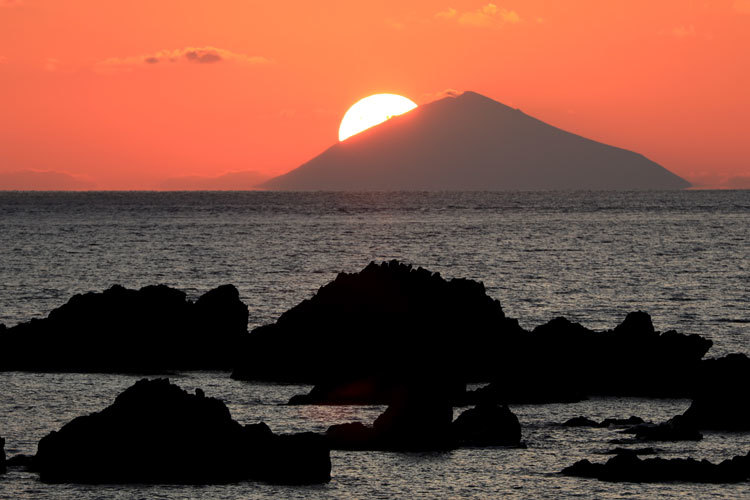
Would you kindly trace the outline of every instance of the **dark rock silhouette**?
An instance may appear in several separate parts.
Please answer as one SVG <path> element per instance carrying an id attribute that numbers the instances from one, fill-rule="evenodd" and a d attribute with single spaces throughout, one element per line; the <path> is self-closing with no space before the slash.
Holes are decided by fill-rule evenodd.
<path id="1" fill-rule="evenodd" d="M 191 395 L 166 379 L 148 380 L 143 379 L 118 395 L 113 404 L 99 412 L 76 418 L 40 441 L 32 465 L 44 482 L 116 483 L 212 483 L 250 479 L 286 483 L 313 483 L 329 481 L 331 467 L 328 447 L 322 437 L 311 434 L 275 436 L 264 423 L 243 426 L 232 419 L 226 406 L 218 399 L 205 397 L 200 389 Z"/>
<path id="2" fill-rule="evenodd" d="M 74 295 L 66 304 L 54 310 L 44 319 L 35 319 L 0 332 L 0 370 L 128 372 L 152 373 L 180 369 L 232 369 L 241 337 L 247 334 L 248 311 L 234 286 L 224 285 L 206 293 L 194 303 L 187 300 L 184 292 L 162 285 L 144 287 L 137 291 L 116 285 L 103 292 Z"/>
<path id="3" fill-rule="evenodd" d="M 461 383 L 473 379 L 489 379 L 504 351 L 505 339 L 523 333 L 516 320 L 506 318 L 498 301 L 488 297 L 482 283 L 464 279 L 445 280 L 437 273 L 392 261 L 380 264 L 371 263 L 357 274 L 340 273 L 334 281 L 320 288 L 315 295 L 282 314 L 276 323 L 257 328 L 249 335 L 244 351 L 246 356 L 232 374 L 235 379 L 293 381 L 321 384 L 318 393 L 331 392 L 331 386 L 358 385 L 371 395 L 362 396 L 347 394 L 347 399 L 379 400 L 384 392 L 389 393 L 416 378 L 433 372 L 461 387 Z"/>
<path id="4" fill-rule="evenodd" d="M 640 424 L 644 424 L 644 420 L 639 417 L 633 416 L 624 419 L 618 418 L 609 418 L 605 419 L 600 423 L 586 417 L 581 416 L 575 417 L 568 420 L 561 425 L 571 427 L 584 427 L 607 428 L 611 426 L 634 426 Z"/>
<path id="5" fill-rule="evenodd" d="M 658 424 L 651 424 L 645 423 L 634 426 L 624 431 L 626 433 L 634 434 L 637 440 L 646 441 L 684 441 L 682 440 L 694 441 L 701 440 L 703 436 L 692 422 L 682 416 L 678 415 L 665 422 Z"/>
<path id="6" fill-rule="evenodd" d="M 483 404 L 467 410 L 460 414 L 452 424 L 454 436 L 459 446 L 521 446 L 521 426 L 515 414 L 506 406 Z"/>
<path id="7" fill-rule="evenodd" d="M 695 373 L 700 365 L 700 360 L 712 345 L 711 341 L 697 335 L 686 335 L 671 331 L 660 333 L 655 331 L 650 317 L 645 311 L 630 312 L 621 324 L 607 332 L 596 332 L 563 318 L 557 318 L 534 329 L 522 348 L 533 355 L 533 364 L 525 360 L 532 378 L 541 379 L 537 383 L 542 386 L 546 381 L 564 387 L 576 388 L 588 395 L 604 395 L 670 397 L 690 395 Z"/>
<path id="8" fill-rule="evenodd" d="M 695 428 L 707 430 L 730 430 L 735 431 L 750 430 L 750 392 L 748 388 L 750 384 L 750 358 L 744 354 L 731 354 L 721 358 L 704 360 L 700 369 L 692 404 L 684 414 L 683 418 L 690 422 Z"/>
<path id="9" fill-rule="evenodd" d="M 5 439 L 1 437 L 0 438 L 0 474 L 2 474 L 6 472 L 6 457 L 4 448 L 5 444 Z"/>
<path id="10" fill-rule="evenodd" d="M 280 190 L 493 190 L 604 189 L 631 190 L 638 189 L 681 189 L 691 186 L 688 182 L 639 154 L 593 141 L 559 129 L 477 93 L 463 92 L 419 107 L 339 143 L 292 171 L 261 184 L 262 188 Z"/>
<path id="11" fill-rule="evenodd" d="M 647 482 L 663 482 L 674 481 L 712 483 L 728 483 L 741 482 L 750 478 L 750 453 L 744 456 L 739 456 L 714 464 L 706 460 L 699 461 L 691 458 L 682 458 L 668 459 L 658 458 L 640 459 L 633 453 L 626 453 L 617 455 L 608 460 L 605 464 L 593 463 L 587 460 L 582 460 L 569 467 L 565 468 L 561 473 L 565 475 L 592 478 L 608 481 Z"/>

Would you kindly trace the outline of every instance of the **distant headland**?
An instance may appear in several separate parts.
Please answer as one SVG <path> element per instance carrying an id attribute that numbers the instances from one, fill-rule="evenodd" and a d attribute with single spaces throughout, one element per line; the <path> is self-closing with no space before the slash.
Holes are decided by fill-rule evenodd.
<path id="1" fill-rule="evenodd" d="M 625 190 L 682 189 L 690 187 L 690 183 L 640 154 L 594 141 L 549 125 L 522 112 L 474 92 L 468 91 L 426 104 L 336 144 L 296 169 L 262 183 L 259 188 L 274 190 Z"/>

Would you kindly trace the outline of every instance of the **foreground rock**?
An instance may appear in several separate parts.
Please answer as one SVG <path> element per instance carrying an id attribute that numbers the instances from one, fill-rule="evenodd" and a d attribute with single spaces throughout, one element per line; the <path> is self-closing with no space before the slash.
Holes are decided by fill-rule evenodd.
<path id="1" fill-rule="evenodd" d="M 226 406 L 219 399 L 205 397 L 200 389 L 191 395 L 165 379 L 149 380 L 143 379 L 120 394 L 111 406 L 99 412 L 77 418 L 41 439 L 31 467 L 47 482 L 116 483 L 213 483 L 252 479 L 282 483 L 316 483 L 329 481 L 331 467 L 329 450 L 323 438 L 312 434 L 277 436 L 263 423 L 243 426 L 232 419 Z"/>
<path id="2" fill-rule="evenodd" d="M 231 375 L 237 379 L 291 381 L 319 384 L 347 384 L 376 379 L 407 382 L 426 373 L 448 373 L 454 380 L 491 379 L 499 352 L 504 352 L 504 338 L 522 334 L 517 321 L 506 318 L 499 302 L 488 296 L 482 283 L 465 279 L 445 280 L 437 273 L 392 261 L 380 264 L 371 263 L 359 273 L 340 273 L 334 281 L 320 288 L 315 295 L 282 314 L 276 323 L 256 328 L 250 335 L 244 352 L 246 356 Z"/>
<path id="3" fill-rule="evenodd" d="M 0 438 L 0 474 L 2 474 L 6 472 L 6 457 L 4 448 L 5 444 L 5 439 L 1 437 Z"/>
<path id="4" fill-rule="evenodd" d="M 103 292 L 80 294 L 73 297 L 64 305 L 54 310 L 44 319 L 37 319 L 0 331 L 0 370 L 125 372 L 146 373 L 194 369 L 230 369 L 234 364 L 239 342 L 247 333 L 248 309 L 240 300 L 238 290 L 233 285 L 224 285 L 208 292 L 194 302 L 188 301 L 184 292 L 162 285 L 132 290 L 116 285 Z"/>
<path id="5" fill-rule="evenodd" d="M 705 360 L 702 364 L 692 404 L 682 417 L 695 428 L 707 430 L 719 430 L 742 431 L 750 430 L 750 371 L 750 358 L 744 354 L 731 354 L 722 358 Z"/>
<path id="6" fill-rule="evenodd" d="M 661 482 L 676 481 L 710 483 L 728 483 L 741 482 L 750 479 L 750 453 L 744 456 L 739 456 L 724 461 L 719 464 L 714 464 L 705 460 L 700 461 L 690 458 L 663 459 L 659 458 L 640 459 L 634 453 L 618 454 L 609 460 L 605 464 L 593 463 L 587 460 L 582 460 L 565 469 L 560 473 L 570 476 L 593 478 L 607 481 L 648 482 Z"/>

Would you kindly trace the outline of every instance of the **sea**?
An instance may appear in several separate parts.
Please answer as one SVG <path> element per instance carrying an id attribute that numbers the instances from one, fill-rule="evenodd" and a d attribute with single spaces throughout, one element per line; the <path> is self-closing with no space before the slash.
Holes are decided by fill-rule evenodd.
<path id="1" fill-rule="evenodd" d="M 198 192 L 0 192 L 0 322 L 9 326 L 43 316 L 78 292 L 101 291 L 116 283 L 132 288 L 161 283 L 184 290 L 192 299 L 225 282 L 234 284 L 250 310 L 249 329 L 274 321 L 280 314 L 310 296 L 341 272 L 357 272 L 370 262 L 396 259 L 440 273 L 445 278 L 463 277 L 483 281 L 489 295 L 500 300 L 505 313 L 530 329 L 560 315 L 599 331 L 615 327 L 632 310 L 648 311 L 657 330 L 700 334 L 714 341 L 708 357 L 750 351 L 750 191 L 739 191 L 547 192 L 368 192 L 364 193 Z M 147 485 L 46 485 L 35 474 L 15 469 L 0 477 L 0 499 L 355 498 L 750 498 L 750 482 L 731 485 L 611 483 L 561 476 L 558 471 L 582 458 L 603 462 L 622 436 L 618 429 L 569 428 L 558 425 L 574 415 L 595 418 L 638 416 L 660 422 L 686 410 L 690 401 L 597 397 L 577 404 L 512 405 L 521 423 L 526 449 L 470 448 L 441 453 L 332 451 L 332 482 L 313 486 L 280 486 L 251 481 L 213 486 Z M 128 375 L 0 372 L 0 435 L 6 439 L 6 455 L 33 454 L 39 439 L 79 415 L 100 410 L 140 377 Z M 371 423 L 385 408 L 378 406 L 284 406 L 292 395 L 309 391 L 311 386 L 234 381 L 224 372 L 169 373 L 170 379 L 188 390 L 198 387 L 225 402 L 240 423 L 265 422 L 276 432 L 324 431 L 330 424 L 357 421 Z M 706 458 L 715 462 L 750 451 L 750 433 L 705 432 L 702 442 L 655 443 L 657 456 Z"/>

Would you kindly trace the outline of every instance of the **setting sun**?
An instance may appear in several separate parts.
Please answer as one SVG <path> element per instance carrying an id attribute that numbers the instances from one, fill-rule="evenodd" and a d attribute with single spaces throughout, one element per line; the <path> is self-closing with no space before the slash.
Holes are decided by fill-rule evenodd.
<path id="1" fill-rule="evenodd" d="M 375 94 L 362 99 L 351 106 L 342 119 L 339 130 L 339 140 L 342 141 L 367 129 L 384 122 L 393 117 L 407 112 L 417 107 L 416 103 L 405 97 L 394 94 Z"/>

